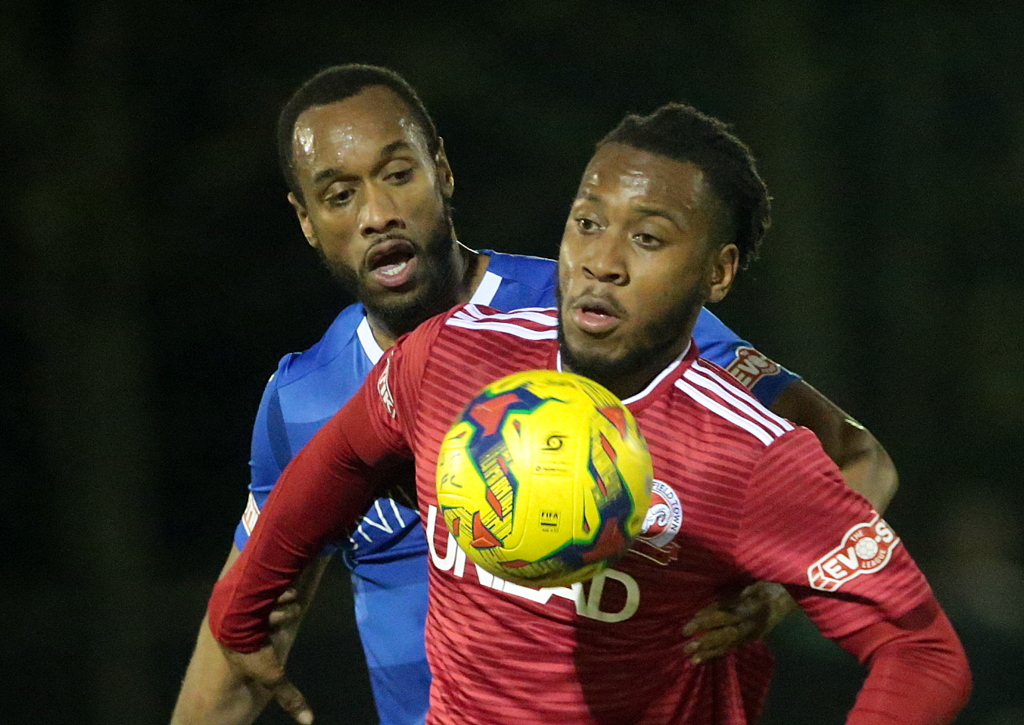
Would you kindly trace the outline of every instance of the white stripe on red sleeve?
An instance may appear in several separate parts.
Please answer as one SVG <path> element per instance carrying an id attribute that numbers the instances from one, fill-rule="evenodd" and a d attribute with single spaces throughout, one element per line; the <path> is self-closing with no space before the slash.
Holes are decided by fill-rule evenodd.
<path id="1" fill-rule="evenodd" d="M 700 391 L 691 384 L 681 378 L 675 382 L 675 386 L 701 405 L 726 420 L 745 430 L 767 446 L 777 437 L 760 425 L 738 413 L 735 409 L 728 407 L 723 403 Z"/>
<path id="2" fill-rule="evenodd" d="M 695 365 L 684 373 L 684 377 L 690 382 L 711 392 L 735 409 L 762 425 L 777 436 L 793 429 L 793 425 L 788 421 L 772 413 L 755 399 L 722 380 L 712 371 L 706 368 Z"/>

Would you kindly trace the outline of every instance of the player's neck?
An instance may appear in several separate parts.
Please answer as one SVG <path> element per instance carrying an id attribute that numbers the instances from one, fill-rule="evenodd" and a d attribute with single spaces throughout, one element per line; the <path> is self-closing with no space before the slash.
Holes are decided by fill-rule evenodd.
<path id="1" fill-rule="evenodd" d="M 627 366 L 619 365 L 610 366 L 581 364 L 573 365 L 573 357 L 562 345 L 560 355 L 562 369 L 591 378 L 605 387 L 621 400 L 632 398 L 645 390 L 671 366 L 682 359 L 690 352 L 691 341 L 689 335 L 676 338 L 674 343 L 652 354 L 645 362 Z"/>
<path id="2" fill-rule="evenodd" d="M 646 366 L 642 369 L 632 373 L 609 376 L 591 373 L 585 370 L 577 370 L 566 364 L 564 369 L 590 378 L 601 384 L 621 400 L 626 400 L 642 392 L 664 369 L 667 365 L 660 366 L 656 370 Z"/>
<path id="3" fill-rule="evenodd" d="M 456 242 L 458 252 L 463 263 L 462 287 L 459 296 L 459 301 L 463 303 L 468 302 L 472 297 L 481 283 L 489 266 L 490 256 L 482 254 L 468 248 L 460 242 Z"/>

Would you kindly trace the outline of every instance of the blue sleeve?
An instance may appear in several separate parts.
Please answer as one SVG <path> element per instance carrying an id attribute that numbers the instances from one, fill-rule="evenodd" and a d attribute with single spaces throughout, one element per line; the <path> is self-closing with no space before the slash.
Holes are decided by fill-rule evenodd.
<path id="1" fill-rule="evenodd" d="M 293 456 L 286 433 L 277 385 L 278 373 L 274 373 L 267 385 L 262 397 L 254 425 L 251 447 L 249 495 L 243 516 L 236 529 L 234 539 L 236 547 L 240 550 L 245 546 L 259 513 L 277 480 Z"/>
<path id="2" fill-rule="evenodd" d="M 696 323 L 693 335 L 702 357 L 715 363 L 725 369 L 754 394 L 763 405 L 771 406 L 782 391 L 791 384 L 801 379 L 798 375 L 777 364 L 740 337 L 707 309 L 703 307 Z"/>

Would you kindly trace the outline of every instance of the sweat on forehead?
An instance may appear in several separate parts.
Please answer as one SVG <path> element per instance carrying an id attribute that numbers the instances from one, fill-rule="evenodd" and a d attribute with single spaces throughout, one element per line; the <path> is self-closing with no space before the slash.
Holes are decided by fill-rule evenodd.
<path id="1" fill-rule="evenodd" d="M 279 114 L 277 126 L 277 155 L 282 172 L 291 191 L 301 199 L 302 193 L 295 175 L 295 153 L 303 150 L 302 144 L 296 146 L 295 131 L 298 118 L 309 109 L 326 106 L 345 101 L 369 90 L 382 90 L 390 93 L 409 112 L 398 114 L 421 131 L 430 155 L 434 155 L 440 147 L 440 139 L 432 120 L 414 89 L 398 73 L 386 68 L 361 64 L 348 64 L 323 69 L 300 86 L 284 106 Z"/>
<path id="2" fill-rule="evenodd" d="M 372 87 L 348 99 L 306 109 L 296 120 L 292 136 L 293 163 L 298 167 L 344 164 L 356 158 L 373 159 L 403 144 L 429 157 L 429 144 L 420 127 L 405 104 L 387 88 Z"/>

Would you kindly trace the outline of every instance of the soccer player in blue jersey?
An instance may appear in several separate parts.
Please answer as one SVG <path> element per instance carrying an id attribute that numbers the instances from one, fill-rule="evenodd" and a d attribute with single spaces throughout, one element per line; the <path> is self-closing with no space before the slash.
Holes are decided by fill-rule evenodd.
<path id="1" fill-rule="evenodd" d="M 412 88 L 392 71 L 369 66 L 350 65 L 326 69 L 305 83 L 284 107 L 278 124 L 278 151 L 291 202 L 307 241 L 358 302 L 342 311 L 320 341 L 306 352 L 285 356 L 265 389 L 254 428 L 249 499 L 224 571 L 236 560 L 272 487 L 291 458 L 351 396 L 386 348 L 431 316 L 465 300 L 506 310 L 554 304 L 555 263 L 549 260 L 466 248 L 455 237 L 449 206 L 455 182 L 434 124 Z M 337 546 L 352 575 L 358 625 L 381 723 L 388 725 L 423 723 L 430 681 L 424 646 L 428 549 L 415 505 L 398 475 L 392 494 L 375 502 L 348 540 Z M 702 355 L 728 369 L 771 409 L 815 431 L 852 486 L 882 510 L 895 491 L 896 475 L 889 457 L 870 433 L 798 377 L 767 359 L 704 309 L 693 333 Z M 175 724 L 252 722 L 270 697 L 232 670 L 204 620 L 172 719 Z M 790 607 L 779 587 L 763 583 L 703 613 L 687 626 L 689 632 L 704 632 L 690 655 L 696 660 L 710 658 L 768 631 Z M 271 621 L 277 625 L 273 642 L 284 660 L 328 559 L 326 554 L 281 601 Z"/>

